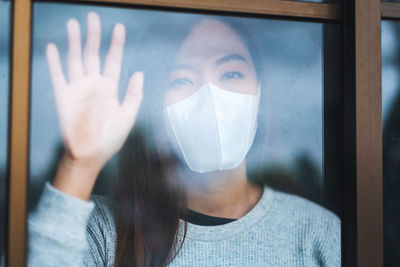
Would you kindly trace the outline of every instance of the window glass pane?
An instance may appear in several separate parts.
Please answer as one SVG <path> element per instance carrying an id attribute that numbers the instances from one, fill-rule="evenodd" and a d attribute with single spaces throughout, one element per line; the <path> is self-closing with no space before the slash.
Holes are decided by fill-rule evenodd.
<path id="1" fill-rule="evenodd" d="M 400 69 L 400 23 L 392 21 L 382 21 L 382 86 L 383 140 L 383 173 L 384 207 L 384 226 L 385 266 L 398 266 L 400 263 L 400 230 L 398 226 L 400 224 L 399 207 L 399 197 L 398 193 L 400 190 L 399 174 L 400 152 L 399 154 L 400 143 L 398 137 L 400 134 L 400 119 L 399 115 L 400 99 L 400 83 L 399 79 Z"/>
<path id="2" fill-rule="evenodd" d="M 324 65 L 324 25 L 320 23 L 299 22 L 136 9 L 41 3 L 34 3 L 31 107 L 29 207 L 32 211 L 29 221 L 30 241 L 28 262 L 37 265 L 50 258 L 61 264 L 63 260 L 84 261 L 88 264 L 123 264 L 142 260 L 157 266 L 172 259 L 170 266 L 205 266 L 211 263 L 223 266 L 263 266 L 270 260 L 276 265 L 291 265 L 304 260 L 304 266 L 325 262 L 330 266 L 340 266 L 340 219 L 328 210 L 332 197 L 326 194 L 324 167 Z M 40 253 L 41 246 L 50 241 L 42 239 L 44 234 L 65 240 L 44 255 Z M 124 31 L 121 24 L 112 30 L 117 21 L 126 26 L 126 39 L 120 72 L 121 45 Z M 305 233 L 317 233 L 317 242 L 310 248 L 305 245 L 311 236 Z M 59 50 L 61 65 L 57 64 L 57 55 L 54 45 L 47 46 L 52 41 Z M 68 22 L 70 48 L 68 44 L 66 24 L 72 16 L 78 20 Z M 99 17 L 101 22 L 101 46 L 99 39 Z M 185 222 L 189 222 L 184 242 Z M 92 192 L 91 203 L 84 202 Z M 83 37 L 79 41 L 78 24 Z"/>
<path id="3" fill-rule="evenodd" d="M 4 260 L 5 250 L 5 237 L 6 233 L 5 228 L 7 218 L 6 214 L 7 196 L 6 188 L 7 190 L 6 172 L 7 160 L 8 138 L 8 115 L 9 83 L 9 44 L 10 12 L 10 1 L 0 1 L 0 265 Z"/>

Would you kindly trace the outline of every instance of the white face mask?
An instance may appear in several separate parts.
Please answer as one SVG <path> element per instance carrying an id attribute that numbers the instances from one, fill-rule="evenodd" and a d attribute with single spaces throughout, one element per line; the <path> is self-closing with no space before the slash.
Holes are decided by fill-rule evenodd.
<path id="1" fill-rule="evenodd" d="M 177 152 L 185 161 L 191 170 L 200 173 L 233 169 L 242 163 L 253 142 L 256 130 L 256 123 L 260 94 L 260 87 L 256 95 L 244 94 L 231 92 L 220 88 L 210 83 L 206 83 L 190 97 L 166 107 L 166 119 L 173 145 Z"/>

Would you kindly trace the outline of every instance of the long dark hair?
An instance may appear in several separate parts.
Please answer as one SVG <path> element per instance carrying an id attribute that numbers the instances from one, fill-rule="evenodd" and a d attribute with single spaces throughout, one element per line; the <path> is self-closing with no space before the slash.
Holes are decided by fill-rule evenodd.
<path id="1" fill-rule="evenodd" d="M 163 16 L 146 32 L 136 53 L 135 63 L 138 70 L 142 70 L 145 74 L 144 98 L 135 125 L 119 155 L 119 172 L 114 193 L 114 212 L 117 236 L 117 242 L 115 256 L 115 267 L 134 266 L 140 267 L 151 266 L 164 266 L 170 263 L 179 251 L 186 233 L 186 221 L 183 230 L 183 238 L 179 238 L 180 224 L 179 219 L 186 207 L 184 190 L 181 185 L 177 164 L 177 159 L 170 151 L 163 125 L 163 102 L 165 85 L 168 77 L 166 69 L 173 61 L 183 41 L 193 27 L 201 20 L 208 18 L 217 19 L 226 24 L 236 31 L 246 45 L 252 57 L 259 80 L 262 69 L 258 47 L 245 25 L 236 19 L 228 17 L 215 17 L 186 14 L 173 14 Z"/>

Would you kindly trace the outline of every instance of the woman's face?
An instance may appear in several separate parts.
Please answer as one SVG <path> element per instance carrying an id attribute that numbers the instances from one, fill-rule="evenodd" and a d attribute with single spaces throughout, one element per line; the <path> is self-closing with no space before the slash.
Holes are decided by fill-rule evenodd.
<path id="1" fill-rule="evenodd" d="M 201 21 L 195 26 L 184 40 L 174 63 L 169 69 L 169 78 L 168 87 L 166 91 L 165 105 L 169 105 L 180 101 L 190 96 L 204 84 L 208 82 L 218 86 L 219 88 L 239 93 L 256 95 L 258 91 L 258 84 L 254 67 L 250 54 L 245 45 L 236 32 L 229 26 L 217 20 L 211 19 L 207 19 Z"/>

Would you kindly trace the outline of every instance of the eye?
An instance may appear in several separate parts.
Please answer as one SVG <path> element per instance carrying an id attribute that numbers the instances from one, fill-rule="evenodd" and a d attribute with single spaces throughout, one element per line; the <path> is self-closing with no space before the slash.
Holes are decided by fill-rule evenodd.
<path id="1" fill-rule="evenodd" d="M 179 78 L 177 79 L 173 79 L 175 80 L 171 81 L 169 85 L 170 87 L 171 88 L 179 86 L 189 85 L 193 85 L 194 83 L 189 79 L 183 78 Z"/>
<path id="2" fill-rule="evenodd" d="M 221 78 L 221 82 L 223 80 L 240 79 L 244 77 L 242 73 L 235 71 L 231 72 L 229 72 L 225 73 Z"/>

